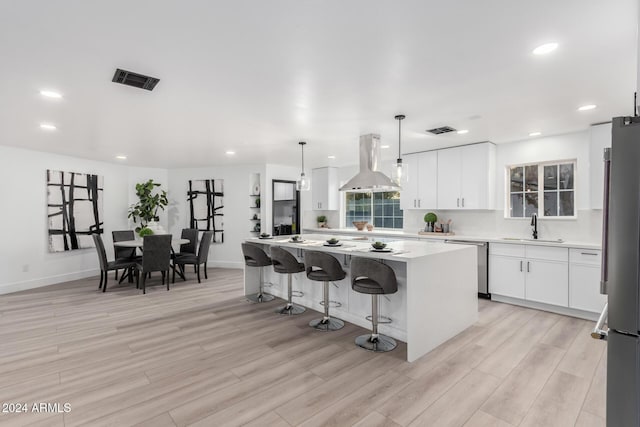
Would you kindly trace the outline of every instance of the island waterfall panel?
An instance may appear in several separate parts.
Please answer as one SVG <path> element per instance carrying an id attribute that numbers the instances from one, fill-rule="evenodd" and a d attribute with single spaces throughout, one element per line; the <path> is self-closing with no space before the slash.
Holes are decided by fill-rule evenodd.
<path id="1" fill-rule="evenodd" d="M 224 243 L 223 216 L 224 179 L 208 179 L 206 180 L 192 180 L 188 181 L 189 189 L 187 194 L 188 198 L 190 211 L 190 228 L 202 231 L 213 231 L 213 243 Z"/>
<path id="2" fill-rule="evenodd" d="M 103 234 L 103 204 L 102 200 L 103 184 L 103 176 L 51 170 L 47 170 L 47 201 L 49 252 L 59 252 L 94 247 L 93 240 L 91 234 Z"/>

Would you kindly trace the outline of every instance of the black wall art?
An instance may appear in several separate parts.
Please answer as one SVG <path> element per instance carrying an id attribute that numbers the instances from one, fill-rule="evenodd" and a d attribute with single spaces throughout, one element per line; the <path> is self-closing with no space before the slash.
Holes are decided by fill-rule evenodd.
<path id="1" fill-rule="evenodd" d="M 206 180 L 190 180 L 188 183 L 189 188 L 187 193 L 190 211 L 190 228 L 202 231 L 214 231 L 213 243 L 224 243 L 223 218 L 223 212 L 224 180 L 220 179 L 208 179 Z"/>
<path id="2" fill-rule="evenodd" d="M 91 234 L 103 234 L 103 204 L 102 200 L 103 186 L 103 176 L 51 170 L 47 170 L 48 231 L 49 247 L 49 252 L 59 252 L 92 247 L 94 246 Z"/>

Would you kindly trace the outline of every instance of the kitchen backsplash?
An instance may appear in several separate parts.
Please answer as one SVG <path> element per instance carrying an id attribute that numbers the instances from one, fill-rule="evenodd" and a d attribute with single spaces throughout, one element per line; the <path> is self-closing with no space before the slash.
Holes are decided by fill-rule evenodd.
<path id="1" fill-rule="evenodd" d="M 456 235 L 499 237 L 531 238 L 530 218 L 516 219 L 505 219 L 502 210 L 490 211 L 454 211 L 434 210 L 440 221 L 452 219 L 452 229 Z M 589 243 L 601 243 L 602 210 L 580 210 L 576 219 L 538 219 L 538 230 L 540 239 L 559 239 Z M 305 211 L 303 227 L 316 228 L 316 217 L 321 214 L 326 216 L 329 227 L 334 228 L 340 227 L 340 217 L 338 211 Z M 416 232 L 424 228 L 423 217 L 427 210 L 406 210 L 404 214 L 404 232 Z"/>
<path id="2" fill-rule="evenodd" d="M 438 216 L 439 222 L 452 219 L 452 230 L 458 235 L 482 236 L 491 237 L 504 237 L 531 238 L 530 218 L 514 219 L 505 219 L 502 210 L 490 211 L 454 211 L 434 210 Z M 538 233 L 539 239 L 562 239 L 568 241 L 576 241 L 588 243 L 601 243 L 602 210 L 582 210 L 578 212 L 577 219 L 538 219 Z M 423 217 L 426 211 L 408 210 L 404 212 L 404 231 L 413 232 L 424 227 Z"/>

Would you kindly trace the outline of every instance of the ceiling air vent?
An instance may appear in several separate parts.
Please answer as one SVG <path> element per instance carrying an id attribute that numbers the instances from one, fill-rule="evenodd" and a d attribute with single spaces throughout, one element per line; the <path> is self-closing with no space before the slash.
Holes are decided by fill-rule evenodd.
<path id="1" fill-rule="evenodd" d="M 147 90 L 152 91 L 160 79 L 151 77 L 136 73 L 120 69 L 117 68 L 112 80 L 114 82 Z"/>
<path id="2" fill-rule="evenodd" d="M 444 127 L 440 127 L 432 129 L 426 131 L 436 135 L 438 135 L 456 131 L 456 129 L 449 126 L 442 126 Z"/>

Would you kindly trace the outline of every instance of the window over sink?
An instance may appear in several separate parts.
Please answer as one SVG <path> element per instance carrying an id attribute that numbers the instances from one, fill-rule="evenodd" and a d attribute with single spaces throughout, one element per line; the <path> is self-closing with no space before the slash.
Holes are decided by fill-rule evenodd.
<path id="1" fill-rule="evenodd" d="M 576 160 L 561 161 L 507 166 L 507 210 L 505 216 L 512 218 L 530 217 L 534 213 L 543 218 L 555 217 L 559 218 L 576 217 L 575 190 L 575 180 Z"/>
<path id="2" fill-rule="evenodd" d="M 397 190 L 392 192 L 345 192 L 345 223 L 346 227 L 351 227 L 353 221 L 366 221 L 371 224 L 376 228 L 403 229 L 403 212 L 400 208 L 400 194 Z"/>

